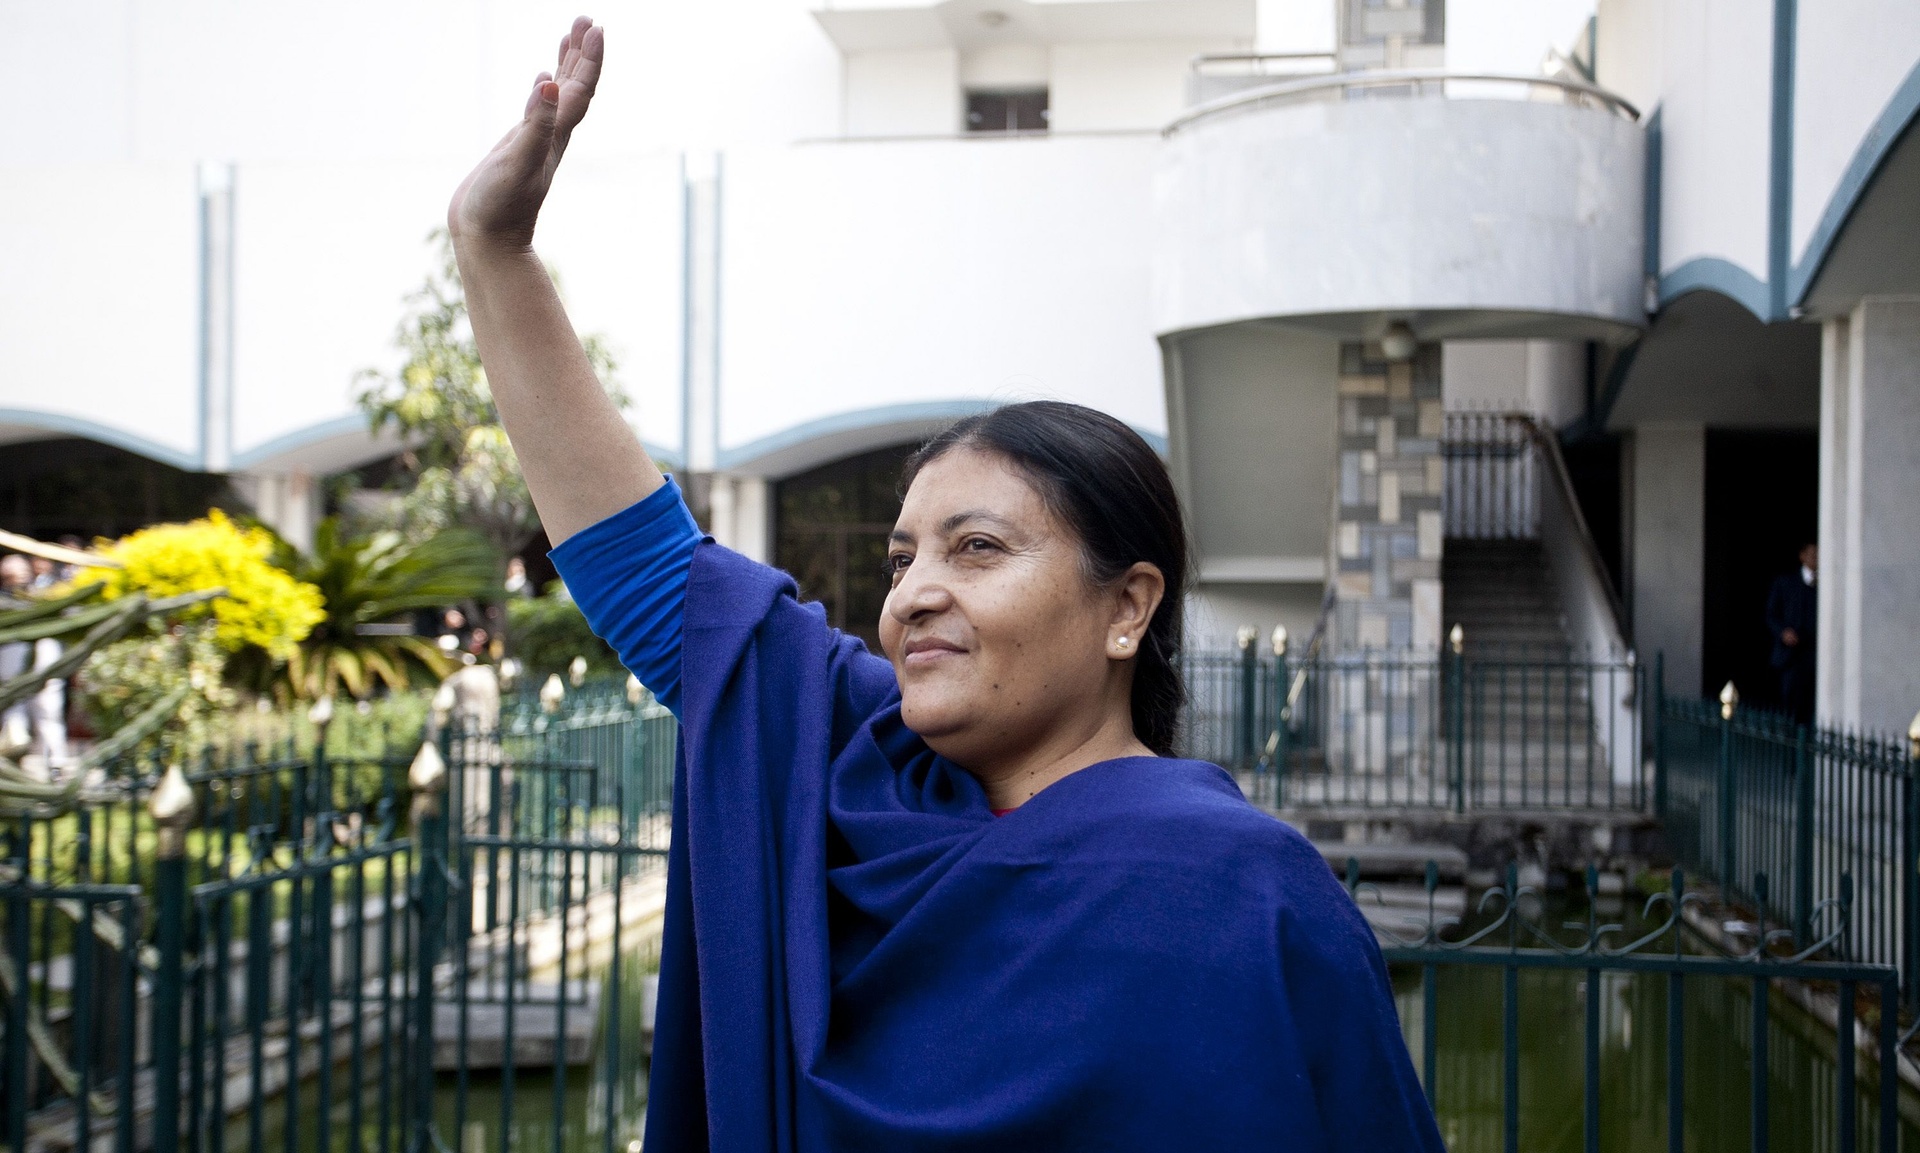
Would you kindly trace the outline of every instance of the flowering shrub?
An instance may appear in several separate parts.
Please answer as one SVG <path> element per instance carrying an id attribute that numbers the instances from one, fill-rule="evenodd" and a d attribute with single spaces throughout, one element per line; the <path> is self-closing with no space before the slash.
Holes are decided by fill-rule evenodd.
<path id="1" fill-rule="evenodd" d="M 169 730 L 145 743 L 172 756 L 204 746 L 219 732 L 221 721 L 238 703 L 237 694 L 222 682 L 226 654 L 215 637 L 216 625 L 205 621 L 169 628 L 162 621 L 137 629 L 133 635 L 103 647 L 91 657 L 75 683 L 95 728 L 104 735 L 118 731 L 154 704 L 182 685 L 191 688 Z"/>
<path id="2" fill-rule="evenodd" d="M 269 531 L 237 525 L 217 509 L 201 520 L 153 526 L 101 547 L 102 551 L 125 567 L 103 570 L 107 597 L 115 598 L 139 591 L 156 598 L 221 587 L 227 595 L 181 615 L 187 621 L 210 618 L 214 624 L 213 639 L 230 654 L 255 645 L 276 661 L 285 661 L 325 614 L 322 595 L 316 586 L 296 579 L 270 561 L 275 542 Z"/>

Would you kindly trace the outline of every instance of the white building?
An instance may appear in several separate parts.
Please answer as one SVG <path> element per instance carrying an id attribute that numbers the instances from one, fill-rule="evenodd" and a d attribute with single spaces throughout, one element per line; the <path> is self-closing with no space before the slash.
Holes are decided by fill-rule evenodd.
<path id="1" fill-rule="evenodd" d="M 1677 691 L 1763 675 L 1765 634 L 1755 601 L 1807 532 L 1823 545 L 1820 713 L 1833 721 L 1902 728 L 1920 699 L 1920 313 L 1919 6 L 1890 0 L 1803 5 L 1787 0 L 1183 0 L 718 0 L 668 5 L 619 0 L 594 13 L 609 30 L 608 74 L 543 221 L 540 241 L 584 330 L 604 334 L 618 354 L 640 435 L 703 488 L 717 536 L 784 563 L 850 623 L 877 613 L 865 556 L 889 513 L 883 477 L 904 446 L 951 417 L 1009 398 L 1059 397 L 1104 407 L 1165 446 L 1191 511 L 1199 563 L 1196 632 L 1221 644 L 1243 623 L 1307 635 L 1331 586 L 1338 644 L 1438 645 L 1471 549 L 1448 550 L 1444 409 L 1523 408 L 1559 435 L 1596 549 L 1585 551 L 1548 483 L 1538 515 L 1567 636 L 1661 653 Z M 322 510 L 319 478 L 389 456 L 349 401 L 356 371 L 391 364 L 400 302 L 431 267 L 426 241 L 459 177 L 513 116 L 573 10 L 548 4 L 428 0 L 271 9 L 204 0 L 47 5 L 0 0 L 0 67 L 23 79 L 0 141 L 0 493 L 19 493 L 0 523 L 57 483 L 50 438 L 85 438 L 191 473 L 230 474 L 263 515 L 297 538 Z M 48 62 L 85 58 L 78 79 Z"/>

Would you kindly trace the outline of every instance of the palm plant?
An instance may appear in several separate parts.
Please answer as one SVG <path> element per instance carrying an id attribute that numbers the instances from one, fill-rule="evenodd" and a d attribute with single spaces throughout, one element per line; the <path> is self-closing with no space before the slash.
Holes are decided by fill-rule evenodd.
<path id="1" fill-rule="evenodd" d="M 275 562 L 300 579 L 318 586 L 324 596 L 326 617 L 305 640 L 286 666 L 289 684 L 295 697 L 314 700 L 341 691 L 364 700 L 381 684 L 398 692 L 419 682 L 432 683 L 450 672 L 456 663 L 436 647 L 431 638 L 378 629 L 408 614 L 497 596 L 500 578 L 497 556 L 485 537 L 468 529 L 448 529 L 414 542 L 391 530 L 353 536 L 338 518 L 327 518 L 316 527 L 312 551 L 302 554 L 283 541 L 276 552 Z"/>

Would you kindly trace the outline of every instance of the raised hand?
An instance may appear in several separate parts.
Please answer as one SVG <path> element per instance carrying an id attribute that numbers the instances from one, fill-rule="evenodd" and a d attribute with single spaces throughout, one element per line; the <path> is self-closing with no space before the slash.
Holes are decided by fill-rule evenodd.
<path id="1" fill-rule="evenodd" d="M 448 210 L 448 227 L 457 244 L 477 242 L 513 247 L 530 247 L 538 214 L 573 130 L 583 120 L 596 88 L 604 56 L 604 31 L 585 16 L 577 18 L 561 43 L 555 72 L 541 72 L 535 81 L 521 122 L 508 131 L 456 190 Z"/>

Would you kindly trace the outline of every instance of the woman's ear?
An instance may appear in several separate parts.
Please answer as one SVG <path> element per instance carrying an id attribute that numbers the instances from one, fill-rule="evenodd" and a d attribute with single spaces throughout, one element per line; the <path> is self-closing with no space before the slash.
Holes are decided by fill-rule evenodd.
<path id="1" fill-rule="evenodd" d="M 1137 562 L 1114 583 L 1113 616 L 1109 623 L 1108 654 L 1118 658 L 1128 658 L 1139 651 L 1153 617 L 1165 594 L 1165 579 L 1160 569 L 1151 563 Z"/>

